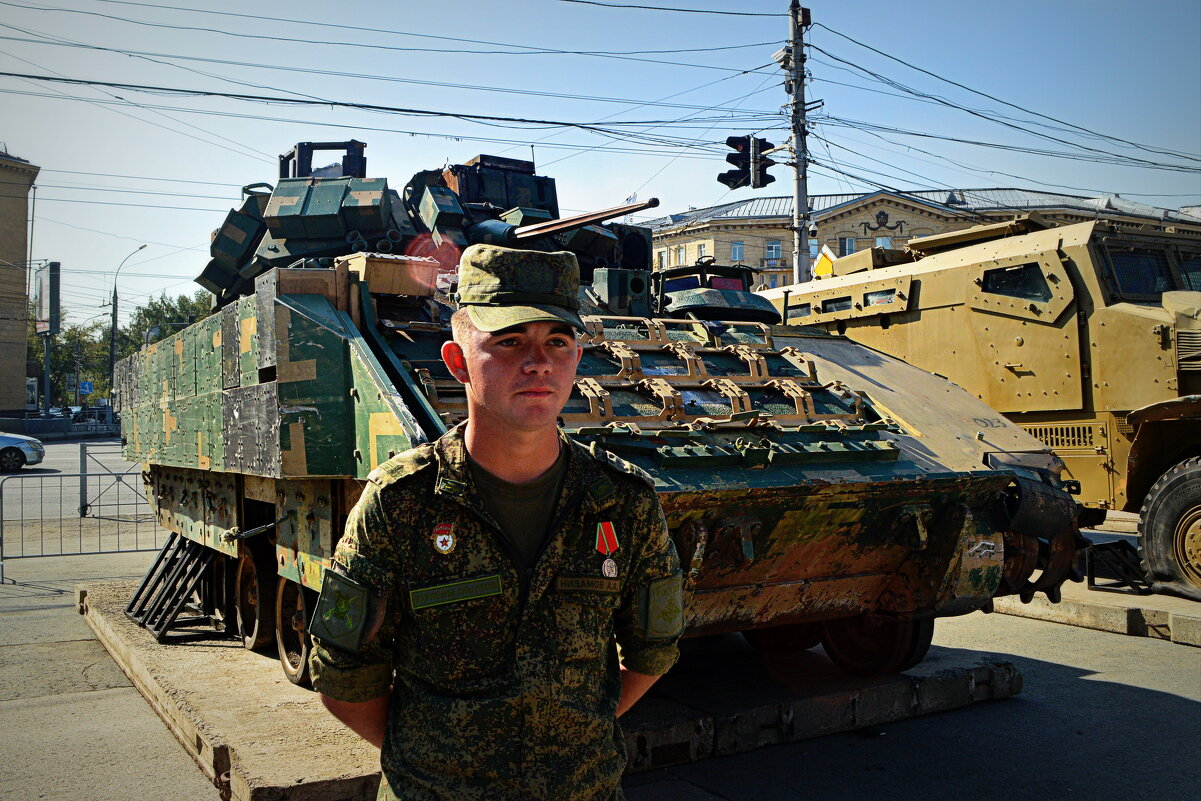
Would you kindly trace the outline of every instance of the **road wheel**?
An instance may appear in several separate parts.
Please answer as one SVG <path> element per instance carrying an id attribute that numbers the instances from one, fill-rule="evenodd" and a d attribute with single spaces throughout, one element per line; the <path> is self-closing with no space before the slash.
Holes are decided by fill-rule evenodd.
<path id="1" fill-rule="evenodd" d="M 20 470 L 25 464 L 25 458 L 23 453 L 19 450 L 15 448 L 6 448 L 0 452 L 0 472 L 10 473 Z"/>
<path id="2" fill-rule="evenodd" d="M 820 630 L 817 623 L 799 623 L 741 632 L 745 639 L 762 657 L 764 661 L 770 663 L 777 659 L 786 659 L 795 656 L 816 646 L 820 641 Z"/>
<path id="3" fill-rule="evenodd" d="M 308 658 L 311 646 L 311 640 L 307 630 L 311 605 L 302 585 L 280 576 L 277 585 L 275 603 L 275 641 L 284 673 L 292 684 L 308 685 Z"/>
<path id="4" fill-rule="evenodd" d="M 1195 600 L 1201 600 L 1201 457 L 1194 457 L 1177 464 L 1162 475 L 1149 490 L 1140 513 L 1140 554 L 1143 568 L 1156 591 L 1168 593 Z"/>
<path id="5" fill-rule="evenodd" d="M 272 639 L 272 615 L 274 588 L 274 571 L 268 571 L 263 565 L 261 560 L 256 559 L 247 548 L 239 558 L 235 585 L 236 597 L 237 627 L 245 647 L 250 650 L 263 649 Z"/>
<path id="6" fill-rule="evenodd" d="M 870 615 L 863 615 L 859 617 L 829 621 L 821 624 L 821 642 L 828 656 L 841 671 L 859 676 L 878 676 L 899 672 L 913 667 L 924 658 L 931 643 L 934 627 L 933 618 L 901 620 Z"/>

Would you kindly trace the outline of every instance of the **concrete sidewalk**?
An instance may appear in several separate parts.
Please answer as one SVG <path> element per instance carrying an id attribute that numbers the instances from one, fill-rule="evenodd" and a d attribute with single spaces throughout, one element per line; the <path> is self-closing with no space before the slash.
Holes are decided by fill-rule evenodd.
<path id="1" fill-rule="evenodd" d="M 107 801 L 144 801 L 170 798 L 176 801 L 219 801 L 218 790 L 208 782 L 87 627 L 76 608 L 73 586 L 81 580 L 137 579 L 145 572 L 155 554 L 143 553 L 9 560 L 5 565 L 6 576 L 19 582 L 0 585 L 0 795 L 7 801 L 33 801 L 37 799 L 103 799 Z"/>

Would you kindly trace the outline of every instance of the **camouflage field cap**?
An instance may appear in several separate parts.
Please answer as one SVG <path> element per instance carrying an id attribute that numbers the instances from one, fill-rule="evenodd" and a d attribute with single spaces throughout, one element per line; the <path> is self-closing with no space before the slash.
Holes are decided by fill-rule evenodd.
<path id="1" fill-rule="evenodd" d="M 563 322 L 582 331 L 586 328 L 578 313 L 579 268 L 575 255 L 567 251 L 547 252 L 515 249 L 483 244 L 469 246 L 461 255 L 458 273 L 458 304 L 468 309 L 468 316 L 479 330 L 489 333 L 513 326 L 536 322 Z"/>

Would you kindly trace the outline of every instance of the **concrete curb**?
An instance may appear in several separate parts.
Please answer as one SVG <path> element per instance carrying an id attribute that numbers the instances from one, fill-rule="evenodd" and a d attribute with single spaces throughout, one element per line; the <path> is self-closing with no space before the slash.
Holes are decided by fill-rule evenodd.
<path id="1" fill-rule="evenodd" d="M 1039 594 L 1027 605 L 1014 596 L 994 599 L 994 610 L 999 613 L 1129 635 L 1163 639 L 1179 644 L 1201 647 L 1201 604 L 1173 598 L 1104 593 L 1065 587 L 1061 603 L 1055 604 Z M 1167 605 L 1196 606 L 1196 609 L 1172 610 Z"/>

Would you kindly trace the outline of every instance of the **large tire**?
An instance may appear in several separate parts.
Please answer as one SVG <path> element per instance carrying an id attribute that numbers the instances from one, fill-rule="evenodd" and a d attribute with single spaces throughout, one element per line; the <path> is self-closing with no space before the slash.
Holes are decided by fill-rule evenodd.
<path id="1" fill-rule="evenodd" d="M 234 590 L 238 633 L 248 650 L 261 650 L 274 640 L 274 611 L 275 573 L 264 565 L 265 559 L 256 558 L 249 549 L 244 549 L 238 562 Z"/>
<path id="2" fill-rule="evenodd" d="M 932 640 L 934 625 L 933 618 L 911 619 L 904 620 L 868 615 L 853 618 L 828 621 L 822 624 L 822 645 L 830 659 L 841 671 L 858 676 L 881 676 L 899 672 L 913 667 L 925 657 Z"/>
<path id="3" fill-rule="evenodd" d="M 10 473 L 19 471 L 25 464 L 25 458 L 23 453 L 16 448 L 6 448 L 0 452 L 0 472 Z"/>
<path id="4" fill-rule="evenodd" d="M 1201 600 L 1201 456 L 1182 461 L 1164 473 L 1149 490 L 1140 512 L 1139 550 L 1143 568 L 1154 590 L 1194 600 Z"/>
<path id="5" fill-rule="evenodd" d="M 311 640 L 307 629 L 313 606 L 308 591 L 299 584 L 281 576 L 278 580 L 275 599 L 275 641 L 283 670 L 290 683 L 308 687 L 309 682 L 308 659 L 311 648 Z"/>

